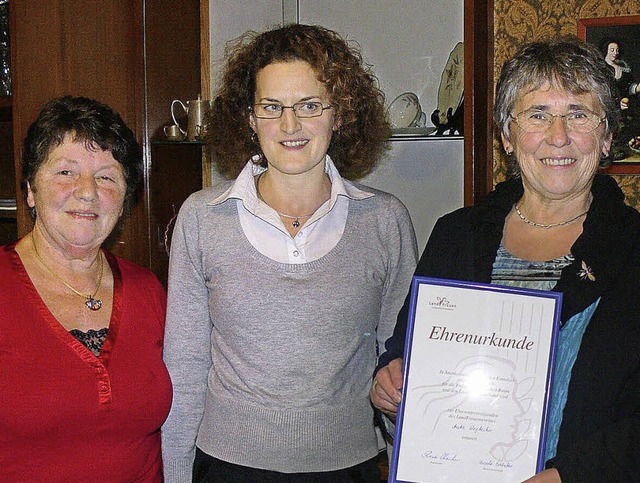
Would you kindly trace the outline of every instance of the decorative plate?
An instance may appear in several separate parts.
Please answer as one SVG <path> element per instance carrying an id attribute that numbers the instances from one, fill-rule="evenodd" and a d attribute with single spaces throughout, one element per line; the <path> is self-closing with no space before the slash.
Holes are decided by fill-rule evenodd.
<path id="1" fill-rule="evenodd" d="M 454 114 L 463 101 L 464 83 L 464 44 L 460 41 L 450 54 L 442 75 L 438 93 L 438 109 L 439 124 L 444 125 L 450 120 L 446 116 Z"/>

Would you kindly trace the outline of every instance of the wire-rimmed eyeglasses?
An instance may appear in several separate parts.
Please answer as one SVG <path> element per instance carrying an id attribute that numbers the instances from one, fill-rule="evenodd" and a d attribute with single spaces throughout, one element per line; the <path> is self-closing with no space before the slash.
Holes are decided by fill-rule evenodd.
<path id="1" fill-rule="evenodd" d="M 324 111 L 333 107 L 332 105 L 323 106 L 322 102 L 299 102 L 290 106 L 286 106 L 275 103 L 257 103 L 253 105 L 252 111 L 255 117 L 262 119 L 277 119 L 281 117 L 285 109 L 292 109 L 296 117 L 301 118 L 309 118 L 318 117 L 322 115 Z"/>
<path id="2" fill-rule="evenodd" d="M 577 110 L 572 111 L 566 114 L 552 114 L 546 111 L 542 111 L 538 109 L 527 109 L 515 115 L 510 114 L 511 120 L 512 118 L 523 131 L 530 133 L 544 133 L 550 128 L 556 118 L 560 118 L 563 121 L 567 131 L 581 133 L 588 133 L 593 131 L 602 123 L 606 121 L 606 117 L 601 117 L 597 114 L 585 109 Z"/>

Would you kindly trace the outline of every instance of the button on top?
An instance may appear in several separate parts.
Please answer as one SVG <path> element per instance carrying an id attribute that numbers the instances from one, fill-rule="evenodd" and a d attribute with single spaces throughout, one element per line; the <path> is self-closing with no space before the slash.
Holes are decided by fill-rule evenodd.
<path id="1" fill-rule="evenodd" d="M 294 250 L 293 252 L 293 256 L 296 257 L 300 256 L 299 255 L 299 251 L 298 250 Z"/>

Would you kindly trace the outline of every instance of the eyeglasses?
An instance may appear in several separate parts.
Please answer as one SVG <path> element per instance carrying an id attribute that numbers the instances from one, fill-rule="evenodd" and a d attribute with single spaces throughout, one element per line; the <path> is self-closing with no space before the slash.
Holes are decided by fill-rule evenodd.
<path id="1" fill-rule="evenodd" d="M 292 109 L 292 110 L 297 118 L 309 118 L 318 117 L 322 115 L 324 111 L 333 107 L 333 105 L 323 106 L 321 102 L 299 102 L 289 106 L 285 106 L 280 104 L 268 103 L 255 103 L 252 110 L 255 117 L 262 119 L 277 119 L 281 117 L 285 109 Z"/>
<path id="2" fill-rule="evenodd" d="M 567 131 L 579 133 L 588 133 L 593 131 L 602 123 L 606 121 L 606 117 L 602 117 L 588 110 L 575 110 L 563 115 L 554 114 L 536 109 L 528 109 L 510 117 L 515 121 L 522 130 L 529 133 L 544 133 L 550 128 L 556 118 L 561 118 L 564 122 Z"/>

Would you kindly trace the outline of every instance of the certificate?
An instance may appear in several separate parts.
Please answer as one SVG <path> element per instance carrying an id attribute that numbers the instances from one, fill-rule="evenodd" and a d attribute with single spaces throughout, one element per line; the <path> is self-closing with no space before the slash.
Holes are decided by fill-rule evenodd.
<path id="1" fill-rule="evenodd" d="M 544 467 L 545 431 L 562 295 L 554 292 L 419 277 L 415 277 L 412 285 L 411 306 L 405 346 L 403 400 L 399 407 L 390 482 L 520 482 L 532 476 Z"/>

